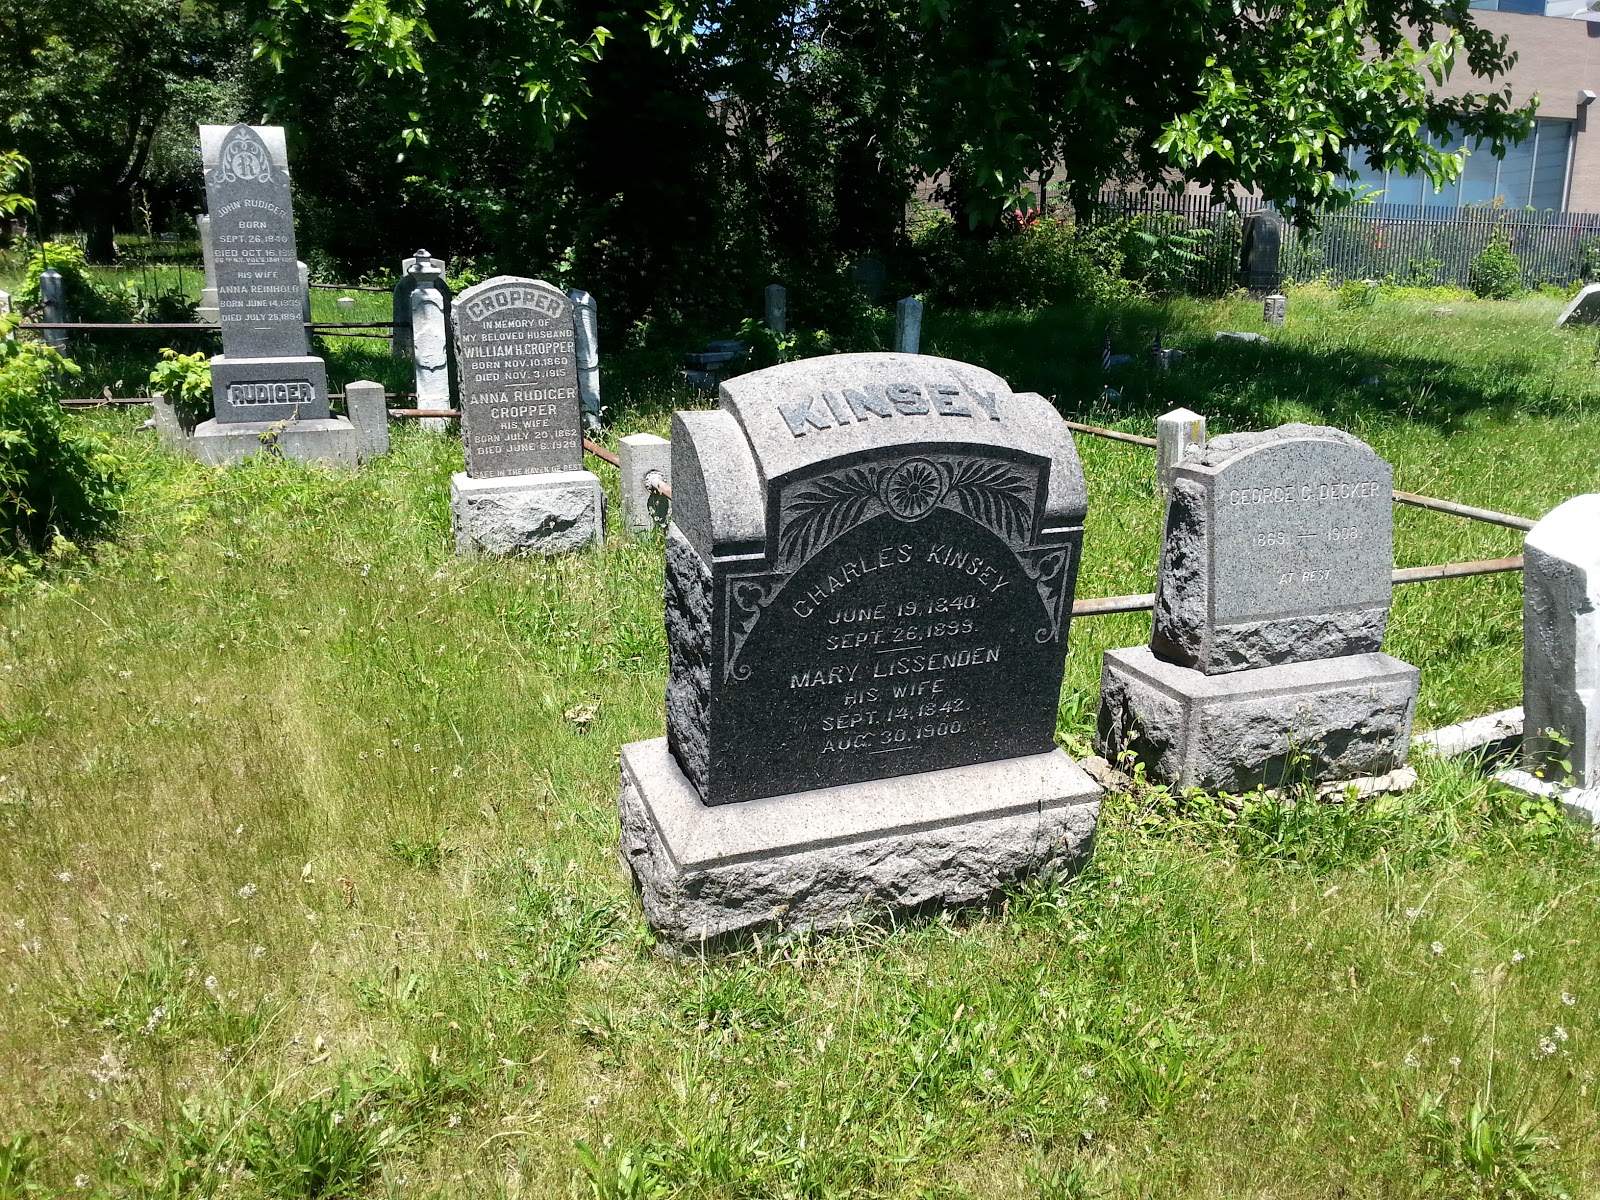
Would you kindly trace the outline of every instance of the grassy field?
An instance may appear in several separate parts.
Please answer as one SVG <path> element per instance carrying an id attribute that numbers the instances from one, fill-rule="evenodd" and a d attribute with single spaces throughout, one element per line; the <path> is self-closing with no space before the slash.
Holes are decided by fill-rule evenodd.
<path id="1" fill-rule="evenodd" d="M 450 552 L 446 477 L 461 464 L 457 440 L 401 429 L 392 455 L 347 475 L 266 462 L 218 473 L 162 454 L 134 411 L 83 413 L 118 439 L 133 486 L 116 541 L 61 556 L 0 604 L 0 1197 L 32 1195 L 176 1198 L 393 1197 L 1451 1197 L 1600 1195 L 1600 862 L 1586 834 L 1487 782 L 1475 763 L 1421 761 L 1422 786 L 1404 796 L 1328 805 L 1170 795 L 1153 787 L 1107 798 L 1094 863 L 1070 886 L 1024 889 L 991 910 L 683 965 L 658 958 L 614 852 L 617 745 L 662 733 L 661 542 L 612 536 L 602 551 L 553 561 L 467 562 Z M 1084 418 L 1148 433 L 1150 416 L 1180 403 L 1213 416 L 1215 431 L 1311 418 L 1353 429 L 1394 462 L 1398 487 L 1534 516 L 1600 481 L 1600 413 L 1589 337 L 1550 329 L 1555 300 L 1500 304 L 1393 294 L 1360 311 L 1306 288 L 1291 295 L 1291 325 L 1266 348 L 1212 345 L 1210 330 L 1261 328 L 1251 302 L 928 317 L 924 347 L 985 363 Z M 1422 724 L 1443 723 L 1519 702 L 1520 580 L 1502 575 L 1399 589 L 1388 649 L 1423 668 Z M 1160 531 L 1150 451 L 1080 437 L 1091 502 L 1080 597 L 1151 590 Z M 642 346 L 605 360 L 617 432 L 664 431 L 671 407 L 704 402 L 672 388 L 662 349 Z M 1079 621 L 1061 697 L 1061 741 L 1087 753 L 1101 650 L 1147 638 L 1148 616 Z M 1515 533 L 1402 508 L 1395 541 L 1401 565 L 1516 553 Z M 1140 350 L 1158 330 L 1192 353 L 1179 372 L 1132 370 L 1103 402 L 1098 346 L 1108 319 L 1120 350 Z M 377 342 L 330 350 L 336 383 L 389 369 Z"/>

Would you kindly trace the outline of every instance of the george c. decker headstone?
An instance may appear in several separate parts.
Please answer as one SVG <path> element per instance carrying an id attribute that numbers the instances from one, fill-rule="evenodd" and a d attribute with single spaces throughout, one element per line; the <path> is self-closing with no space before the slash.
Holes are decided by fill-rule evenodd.
<path id="1" fill-rule="evenodd" d="M 666 738 L 623 747 L 623 845 L 653 924 L 676 945 L 743 935 L 779 921 L 781 929 L 824 928 L 866 910 L 971 902 L 1022 876 L 1073 861 L 1087 849 L 1098 790 L 1053 744 L 1086 500 L 1071 433 L 1048 402 L 968 363 L 904 354 L 849 354 L 786 364 L 725 382 L 718 411 L 675 413 L 672 440 L 672 518 L 667 537 L 666 595 L 669 659 Z"/>
<path id="2" fill-rule="evenodd" d="M 1369 446 L 1345 432 L 1326 427 L 1290 424 L 1272 431 L 1216 437 L 1172 466 L 1150 645 L 1105 652 L 1098 743 L 1109 759 L 1131 749 L 1143 758 L 1153 778 L 1213 790 L 1237 791 L 1280 782 L 1295 770 L 1317 779 L 1346 779 L 1383 774 L 1404 762 L 1417 692 L 1418 670 L 1381 652 L 1392 591 L 1392 470 Z"/>
<path id="3" fill-rule="evenodd" d="M 603 539 L 603 497 L 597 477 L 583 469 L 582 419 L 573 303 L 564 292 L 540 280 L 501 275 L 464 290 L 452 303 L 466 467 L 451 483 L 458 551 L 503 554 L 519 551 L 556 552 L 582 548 Z"/>
<path id="4" fill-rule="evenodd" d="M 289 171 L 282 127 L 201 125 L 200 131 L 219 313 L 224 352 L 211 361 L 216 420 L 223 423 L 326 419 L 329 413 L 324 361 L 308 354 L 301 283 L 297 263 Z"/>

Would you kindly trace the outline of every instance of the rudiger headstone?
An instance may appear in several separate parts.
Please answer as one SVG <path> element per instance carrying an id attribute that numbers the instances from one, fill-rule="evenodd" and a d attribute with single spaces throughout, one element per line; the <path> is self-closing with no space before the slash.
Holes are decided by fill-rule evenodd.
<path id="1" fill-rule="evenodd" d="M 622 748 L 622 850 L 640 888 L 646 915 L 668 944 L 691 949 L 764 932 L 827 928 L 861 917 L 978 902 L 1026 876 L 1070 869 L 1089 852 L 1100 791 L 1053 743 L 1086 503 L 1084 480 L 1069 430 L 1050 404 L 973 365 L 920 355 L 849 354 L 780 365 L 723 383 L 718 410 L 675 413 L 671 437 L 673 503 L 667 537 L 666 600 L 669 659 L 666 737 Z"/>
<path id="2" fill-rule="evenodd" d="M 1404 762 L 1417 690 L 1417 669 L 1381 653 L 1392 589 L 1392 469 L 1364 443 L 1335 428 L 1290 424 L 1269 432 L 1220 436 L 1172 467 L 1150 646 L 1105 653 L 1099 735 L 1107 758 L 1135 748 L 1157 778 L 1214 790 L 1233 791 L 1282 780 L 1298 756 L 1308 776 L 1321 780 L 1385 774 Z"/>
<path id="3" fill-rule="evenodd" d="M 1600 823 L 1600 494 L 1586 494 L 1567 501 L 1542 518 L 1526 536 L 1524 547 L 1523 770 L 1503 774 L 1501 778 L 1524 790 L 1558 797 L 1572 814 Z"/>
<path id="4" fill-rule="evenodd" d="M 1573 300 L 1563 309 L 1556 322 L 1557 327 L 1569 324 L 1593 324 L 1600 323 L 1600 283 L 1585 285 Z"/>
<path id="5" fill-rule="evenodd" d="M 603 494 L 598 479 L 584 468 L 573 304 L 566 294 L 544 281 L 501 275 L 461 292 L 452 305 L 466 469 L 452 478 L 452 507 L 458 552 L 510 553 L 520 551 L 551 553 L 583 548 L 603 540 Z"/>

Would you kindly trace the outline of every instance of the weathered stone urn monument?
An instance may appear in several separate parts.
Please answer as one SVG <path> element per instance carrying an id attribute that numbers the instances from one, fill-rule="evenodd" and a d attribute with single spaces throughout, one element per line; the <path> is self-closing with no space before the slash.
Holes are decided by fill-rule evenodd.
<path id="1" fill-rule="evenodd" d="M 975 903 L 1032 874 L 1071 870 L 1090 850 L 1100 790 L 1053 742 L 1086 503 L 1084 480 L 1068 427 L 1040 395 L 1016 394 L 995 374 L 957 361 L 901 354 L 853 354 L 786 364 L 725 382 L 718 410 L 675 413 L 672 440 L 673 507 L 666 548 L 666 616 L 670 659 L 666 737 L 622 747 L 622 854 L 639 887 L 648 919 L 669 944 L 690 950 L 769 931 L 783 934 L 920 909 Z"/>

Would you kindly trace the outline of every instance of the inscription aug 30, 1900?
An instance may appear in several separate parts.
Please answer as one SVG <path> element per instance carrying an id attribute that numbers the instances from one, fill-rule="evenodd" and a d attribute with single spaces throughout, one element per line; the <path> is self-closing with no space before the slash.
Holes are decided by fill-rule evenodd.
<path id="1" fill-rule="evenodd" d="M 686 646 L 675 647 L 669 695 L 669 742 L 708 803 L 722 803 L 1046 751 L 1052 743 L 1083 512 L 1082 478 L 1068 433 L 1042 397 L 1012 395 L 1000 379 L 971 366 L 934 359 L 897 356 L 859 354 L 762 372 L 725 384 L 721 414 L 679 414 L 674 430 L 674 527 L 669 533 L 668 606 L 705 607 L 710 690 L 695 696 Z M 756 520 L 740 521 L 737 506 L 754 503 Z"/>

